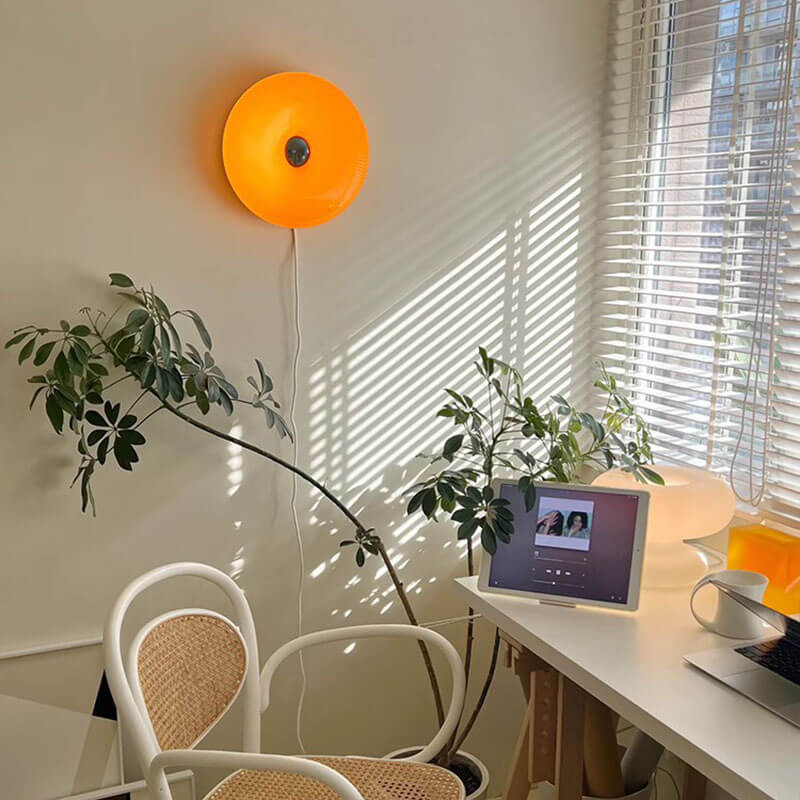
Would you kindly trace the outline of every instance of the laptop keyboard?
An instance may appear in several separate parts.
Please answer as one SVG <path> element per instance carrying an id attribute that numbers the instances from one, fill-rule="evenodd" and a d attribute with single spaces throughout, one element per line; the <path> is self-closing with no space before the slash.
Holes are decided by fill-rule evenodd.
<path id="1" fill-rule="evenodd" d="M 796 684 L 800 685 L 800 648 L 792 644 L 785 638 L 773 640 L 739 648 L 735 648 L 735 651 L 764 667 L 778 674 Z"/>

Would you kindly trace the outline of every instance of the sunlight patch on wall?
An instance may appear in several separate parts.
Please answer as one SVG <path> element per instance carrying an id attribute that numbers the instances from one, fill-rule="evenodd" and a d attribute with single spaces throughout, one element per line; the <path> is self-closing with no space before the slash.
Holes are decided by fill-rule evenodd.
<path id="1" fill-rule="evenodd" d="M 573 386 L 582 386 L 591 358 L 590 342 L 581 332 L 589 329 L 588 301 L 591 291 L 591 247 L 581 219 L 585 215 L 584 176 L 566 157 L 551 168 L 561 176 L 542 188 L 535 200 L 477 241 L 476 245 L 314 364 L 310 370 L 308 466 L 332 488 L 346 490 L 345 500 L 358 515 L 364 509 L 381 520 L 379 529 L 393 567 L 399 573 L 410 571 L 414 579 L 405 586 L 409 594 L 418 595 L 437 581 L 421 562 L 433 524 L 419 516 L 405 517 L 406 490 L 426 466 L 417 456 L 441 445 L 451 428 L 451 421 L 435 417 L 446 398 L 444 386 L 480 399 L 485 388 L 473 367 L 478 345 L 518 367 L 526 379 L 526 390 L 539 403 L 557 391 L 571 397 Z M 399 607 L 395 600 L 385 598 L 395 590 L 385 565 L 371 558 L 367 561 L 369 593 L 354 598 L 347 604 L 375 608 L 382 616 Z M 329 582 L 335 578 L 344 591 L 353 591 L 361 580 L 351 558 L 339 559 L 339 553 L 317 564 L 310 577 Z M 335 518 L 315 497 L 310 510 L 311 524 L 321 532 L 351 535 L 334 527 Z M 467 554 L 464 541 L 457 544 L 445 536 L 440 547 L 452 564 L 463 564 Z"/>
<path id="2" fill-rule="evenodd" d="M 227 452 L 229 457 L 227 463 L 228 469 L 227 480 L 229 485 L 227 489 L 227 496 L 231 497 L 236 494 L 241 486 L 243 478 L 242 462 L 242 446 L 230 442 L 227 446 Z M 229 431 L 229 435 L 238 438 L 242 437 L 243 429 L 240 424 L 234 424 Z"/>
<path id="3" fill-rule="evenodd" d="M 226 494 L 229 499 L 236 494 L 242 485 L 244 473 L 243 465 L 242 446 L 230 442 L 227 446 L 227 459 L 226 463 L 227 471 L 227 480 Z M 246 560 L 244 545 L 238 547 L 229 563 L 228 575 L 237 582 L 244 572 Z M 235 438 L 241 438 L 243 433 L 242 425 L 237 423 L 231 426 L 228 433 Z M 233 525 L 234 533 L 239 536 L 242 526 L 242 520 L 234 520 Z"/>

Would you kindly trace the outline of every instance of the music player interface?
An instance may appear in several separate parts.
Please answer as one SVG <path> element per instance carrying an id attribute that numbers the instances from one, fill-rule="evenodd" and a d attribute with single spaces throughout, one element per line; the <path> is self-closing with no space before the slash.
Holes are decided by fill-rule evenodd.
<path id="1" fill-rule="evenodd" d="M 500 588 L 595 600 L 623 604 L 627 603 L 639 498 L 631 495 L 603 493 L 590 490 L 539 487 L 533 511 L 526 511 L 523 497 L 514 483 L 503 483 L 499 495 L 509 501 L 513 512 L 515 533 L 508 544 L 500 543 L 491 565 L 489 585 Z"/>

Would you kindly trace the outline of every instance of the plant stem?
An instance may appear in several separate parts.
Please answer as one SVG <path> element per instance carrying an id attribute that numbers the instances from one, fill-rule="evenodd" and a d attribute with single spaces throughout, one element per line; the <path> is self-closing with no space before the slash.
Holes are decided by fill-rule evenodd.
<path id="1" fill-rule="evenodd" d="M 151 387 L 148 391 L 158 399 L 161 405 L 153 413 L 162 408 L 197 429 L 247 450 L 275 463 L 298 476 L 313 487 L 339 509 L 355 527 L 357 534 L 366 534 L 370 531 L 364 526 L 353 512 L 320 482 L 300 468 L 277 455 L 210 426 L 192 417 L 159 397 Z M 407 617 L 412 625 L 418 626 L 418 621 L 409 601 L 405 588 L 395 569 L 380 537 L 376 537 L 378 544 L 378 551 L 401 601 Z M 440 689 L 428 648 L 423 641 L 418 642 L 434 697 L 438 721 L 440 726 L 444 723 L 444 711 Z M 103 337 L 96 324 L 93 323 L 94 332 L 110 353 L 116 357 L 116 354 Z M 125 361 L 121 360 L 124 367 L 128 373 L 136 377 Z"/>
<path id="2" fill-rule="evenodd" d="M 464 663 L 465 675 L 465 695 L 468 689 L 471 672 L 472 658 L 474 639 L 474 609 L 468 606 L 468 617 L 466 635 Z M 467 573 L 470 577 L 474 575 L 474 555 L 471 536 L 466 540 L 467 544 Z M 457 728 L 453 733 L 448 743 L 445 748 L 446 758 L 448 762 L 457 748 L 454 747 L 458 733 Z"/>
<path id="3" fill-rule="evenodd" d="M 450 751 L 448 755 L 450 759 L 457 753 L 464 741 L 471 731 L 484 704 L 493 680 L 496 671 L 499 649 L 500 640 L 499 629 L 496 628 L 490 664 L 481 692 L 471 715 Z"/>
<path id="4" fill-rule="evenodd" d="M 135 406 L 148 392 L 147 390 L 143 390 L 131 404 L 127 410 L 126 415 L 130 413 Z"/>
<path id="5" fill-rule="evenodd" d="M 130 378 L 135 376 L 127 372 L 123 377 L 117 379 L 103 386 L 104 391 Z"/>
<path id="6" fill-rule="evenodd" d="M 366 533 L 367 529 L 349 508 L 312 476 L 279 456 L 236 437 L 213 428 L 186 414 L 168 403 L 162 401 L 162 407 L 188 424 L 211 435 L 237 445 L 247 450 L 276 463 L 299 477 L 312 486 L 338 508 L 355 527 L 358 533 Z M 382 541 L 378 537 L 378 548 L 380 556 L 394 585 L 409 621 L 413 625 L 419 625 L 403 585 L 394 567 Z M 439 725 L 444 722 L 444 711 L 440 689 L 427 646 L 420 640 L 419 645 L 434 697 Z"/>
<path id="7" fill-rule="evenodd" d="M 158 406 L 145 415 L 136 425 L 133 429 L 137 429 L 140 427 L 148 420 L 154 415 L 160 411 L 164 410 L 166 406 L 162 404 Z"/>
<path id="8" fill-rule="evenodd" d="M 218 430 L 186 414 L 167 402 L 161 401 L 164 409 L 181 419 L 188 424 L 211 435 L 237 445 L 269 460 L 296 474 L 315 488 L 339 509 L 353 524 L 359 532 L 363 532 L 367 529 L 361 524 L 357 517 L 322 484 L 309 474 L 279 456 L 231 435 Z"/>
<path id="9" fill-rule="evenodd" d="M 465 650 L 465 679 L 466 677 L 465 692 L 469 684 L 474 636 L 474 611 L 472 607 L 468 607 L 468 613 L 469 617 L 467 627 Z M 467 572 L 469 577 L 474 576 L 474 556 L 472 542 L 472 537 L 467 538 Z"/>
<path id="10" fill-rule="evenodd" d="M 108 327 L 110 323 L 121 309 L 122 309 L 125 303 L 120 303 L 115 309 L 110 316 L 106 317 L 102 330 L 101 329 L 100 334 L 104 334 Z"/>
<path id="11" fill-rule="evenodd" d="M 410 622 L 413 626 L 419 624 L 408 599 L 404 586 L 397 573 L 385 548 L 383 541 L 378 537 L 378 550 Z M 444 721 L 444 711 L 441 693 L 427 646 L 420 640 L 419 645 L 434 697 L 438 722 L 441 727 Z"/>

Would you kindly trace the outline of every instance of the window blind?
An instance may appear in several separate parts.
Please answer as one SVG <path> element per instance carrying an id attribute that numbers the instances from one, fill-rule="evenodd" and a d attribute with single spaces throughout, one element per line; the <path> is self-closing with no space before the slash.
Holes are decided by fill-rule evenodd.
<path id="1" fill-rule="evenodd" d="M 797 0 L 618 0 L 612 7 L 609 78 L 603 164 L 605 208 L 600 228 L 595 326 L 598 354 L 623 382 L 652 427 L 658 459 L 706 467 L 729 477 L 738 495 L 748 503 L 800 508 L 800 201 L 800 170 L 793 176 L 797 137 L 793 115 L 798 73 Z"/>

